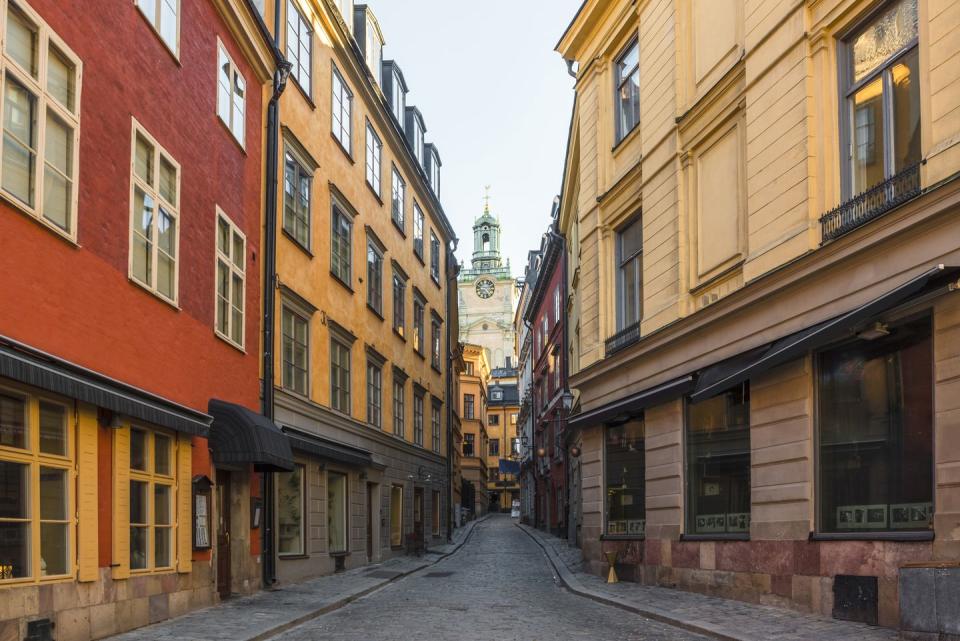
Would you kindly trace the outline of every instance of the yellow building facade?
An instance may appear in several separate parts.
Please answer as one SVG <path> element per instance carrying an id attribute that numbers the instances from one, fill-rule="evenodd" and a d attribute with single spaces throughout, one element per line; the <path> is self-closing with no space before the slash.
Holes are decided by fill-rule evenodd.
<path id="1" fill-rule="evenodd" d="M 956 266 L 960 265 L 960 220 L 956 206 L 960 160 L 960 68 L 956 64 L 960 6 L 939 0 L 780 2 L 773 0 L 586 0 L 557 45 L 577 79 L 559 224 L 568 241 L 571 388 L 576 389 L 579 414 L 570 418 L 579 448 L 583 553 L 594 572 L 606 570 L 601 552 L 617 551 L 620 577 L 896 626 L 912 566 L 960 561 L 960 509 L 952 472 L 960 461 L 960 439 L 956 438 L 960 325 Z M 841 596 L 851 589 L 873 594 L 861 612 L 845 611 Z"/>
<path id="2" fill-rule="evenodd" d="M 518 429 L 519 397 L 517 370 L 512 368 L 498 368 L 493 370 L 488 385 L 487 431 L 489 439 L 487 453 L 487 466 L 489 471 L 488 492 L 490 499 L 490 509 L 494 511 L 510 512 L 514 500 L 520 500 L 520 489 L 519 474 L 512 471 L 513 467 L 519 468 L 520 445 Z M 501 460 L 505 461 L 506 470 L 501 465 Z"/>
<path id="3" fill-rule="evenodd" d="M 293 439 L 298 470 L 277 478 L 278 579 L 293 581 L 388 558 L 421 543 L 429 544 L 445 538 L 450 495 L 447 462 L 448 309 L 453 232 L 439 202 L 439 156 L 434 145 L 424 142 L 424 120 L 417 108 L 406 105 L 406 81 L 396 62 L 382 59 L 385 40 L 370 6 L 322 0 L 282 1 L 280 45 L 292 67 L 281 103 L 280 171 L 277 252 L 276 421 Z M 275 25 L 272 7 L 266 7 L 266 24 Z"/>
<path id="4" fill-rule="evenodd" d="M 489 438 L 487 428 L 487 413 L 488 409 L 487 384 L 490 373 L 486 349 L 478 345 L 464 344 L 463 349 L 464 370 L 459 377 L 460 396 L 458 400 L 460 407 L 460 420 L 463 439 L 460 464 L 463 482 L 463 491 L 461 497 L 461 506 L 466 519 L 482 516 L 489 511 L 489 496 L 487 490 L 490 476 L 487 453 L 489 449 Z"/>

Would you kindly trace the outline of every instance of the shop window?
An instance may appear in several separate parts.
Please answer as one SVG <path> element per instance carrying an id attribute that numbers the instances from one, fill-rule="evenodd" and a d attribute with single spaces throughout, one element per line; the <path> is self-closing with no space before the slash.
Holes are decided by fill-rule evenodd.
<path id="1" fill-rule="evenodd" d="M 686 432 L 688 505 L 686 534 L 699 535 L 748 535 L 750 520 L 750 445 L 749 422 L 749 385 L 745 383 L 717 396 L 697 403 L 688 403 Z"/>
<path id="2" fill-rule="evenodd" d="M 606 535 L 643 537 L 645 531 L 645 424 L 642 418 L 623 425 L 607 428 L 605 438 L 606 497 Z"/>
<path id="3" fill-rule="evenodd" d="M 345 474 L 334 472 L 328 472 L 327 476 L 328 512 L 328 553 L 342 553 L 347 551 L 347 478 Z"/>
<path id="4" fill-rule="evenodd" d="M 304 485 L 305 469 L 303 465 L 297 464 L 292 472 L 281 472 L 276 475 L 277 497 L 277 551 L 280 556 L 293 556 L 305 554 L 304 534 L 305 528 L 304 517 L 305 498 Z"/>
<path id="5" fill-rule="evenodd" d="M 403 543 L 403 487 L 399 485 L 392 485 L 391 490 L 390 519 L 390 539 L 391 547 L 400 547 Z"/>
<path id="6" fill-rule="evenodd" d="M 170 568 L 174 565 L 174 479 L 172 466 L 174 441 L 169 435 L 136 427 L 130 430 L 129 526 L 129 567 L 131 571 Z"/>
<path id="7" fill-rule="evenodd" d="M 880 326 L 886 334 L 872 340 L 858 340 L 818 354 L 817 375 L 819 444 L 819 531 L 833 533 L 928 531 L 933 525 L 933 397 L 931 324 L 929 317 L 888 327 Z"/>
<path id="8" fill-rule="evenodd" d="M 72 459 L 67 426 L 69 413 L 64 405 L 0 389 L 0 581 L 30 578 L 39 578 L 68 575 L 73 569 L 71 540 L 75 534 L 71 507 L 73 492 L 71 479 Z"/>

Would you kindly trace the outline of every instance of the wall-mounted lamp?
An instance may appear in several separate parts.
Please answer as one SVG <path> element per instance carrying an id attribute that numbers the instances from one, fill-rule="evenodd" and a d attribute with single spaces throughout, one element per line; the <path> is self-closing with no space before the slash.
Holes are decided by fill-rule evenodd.
<path id="1" fill-rule="evenodd" d="M 569 450 L 569 452 L 570 456 L 575 458 L 579 457 L 581 453 L 581 449 L 580 448 L 576 446 L 572 446 Z"/>
<path id="2" fill-rule="evenodd" d="M 546 452 L 545 448 L 541 447 L 537 449 L 537 456 L 542 458 L 542 457 L 546 456 Z"/>

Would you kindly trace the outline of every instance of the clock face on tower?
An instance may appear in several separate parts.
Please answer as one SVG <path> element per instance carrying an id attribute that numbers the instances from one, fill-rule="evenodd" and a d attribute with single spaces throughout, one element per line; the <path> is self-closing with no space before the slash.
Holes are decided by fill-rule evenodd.
<path id="1" fill-rule="evenodd" d="M 493 281 L 487 278 L 479 280 L 476 284 L 476 291 L 479 297 L 486 299 L 491 297 L 495 290 L 495 285 Z"/>

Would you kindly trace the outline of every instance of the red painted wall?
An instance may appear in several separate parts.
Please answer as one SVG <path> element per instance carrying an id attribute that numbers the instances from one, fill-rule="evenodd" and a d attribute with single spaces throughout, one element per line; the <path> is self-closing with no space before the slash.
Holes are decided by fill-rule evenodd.
<path id="1" fill-rule="evenodd" d="M 31 5 L 83 61 L 77 248 L 3 200 L 0 206 L 0 333 L 204 412 L 212 396 L 257 408 L 259 395 L 258 368 L 262 107 L 258 81 L 209 0 L 182 0 L 180 61 L 176 61 L 131 0 L 111 0 L 94 12 L 88 0 L 28 0 Z M 181 165 L 179 311 L 128 280 L 131 118 L 135 117 Z M 219 205 L 244 230 L 247 240 L 246 299 L 246 355 L 214 336 L 215 264 L 215 205 Z M 247 80 L 245 152 L 216 117 L 217 39 L 219 34 Z"/>

